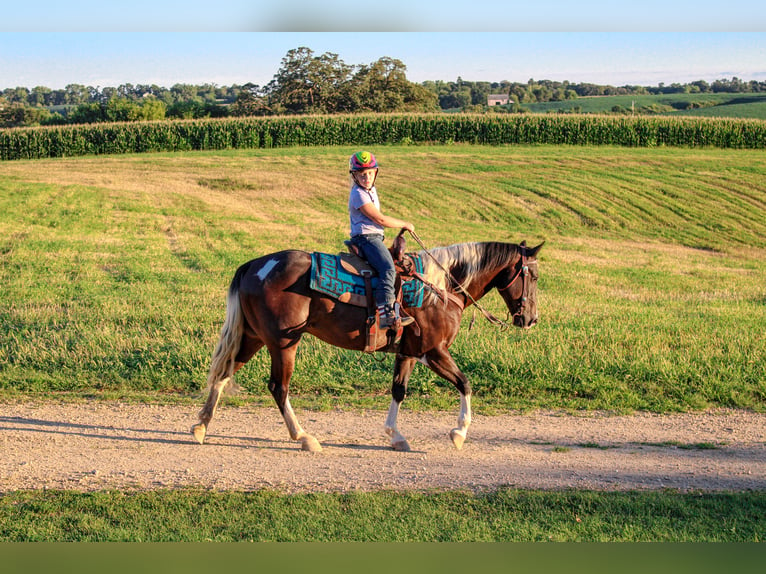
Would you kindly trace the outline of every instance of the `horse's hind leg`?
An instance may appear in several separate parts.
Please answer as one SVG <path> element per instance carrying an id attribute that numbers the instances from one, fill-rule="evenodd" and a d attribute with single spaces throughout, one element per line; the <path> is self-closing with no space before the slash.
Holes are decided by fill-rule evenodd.
<path id="1" fill-rule="evenodd" d="M 314 437 L 303 430 L 290 404 L 288 393 L 290 379 L 294 370 L 297 341 L 291 341 L 287 346 L 270 350 L 272 360 L 270 381 L 268 387 L 274 398 L 287 426 L 290 436 L 293 440 L 300 441 L 302 450 L 312 452 L 321 452 L 322 448 L 320 444 Z"/>
<path id="2" fill-rule="evenodd" d="M 209 390 L 207 400 L 198 414 L 199 422 L 192 426 L 192 433 L 199 444 L 204 444 L 208 426 L 214 415 L 221 395 L 226 386 L 232 378 L 227 377 L 212 384 Z"/>
<path id="3" fill-rule="evenodd" d="M 385 430 L 391 439 L 391 446 L 395 451 L 408 452 L 411 450 L 408 442 L 404 436 L 399 432 L 397 425 L 397 420 L 400 406 L 405 396 L 408 381 L 415 365 L 416 359 L 397 355 L 394 370 L 394 377 L 392 387 L 392 399 L 385 424 Z"/>
<path id="4" fill-rule="evenodd" d="M 204 405 L 198 414 L 199 422 L 192 427 L 192 432 L 196 440 L 203 445 L 208 426 L 214 415 L 222 393 L 234 374 L 246 364 L 252 357 L 264 344 L 258 339 L 247 336 L 243 336 L 239 351 L 235 357 L 233 367 L 230 363 L 225 370 L 226 373 L 231 373 L 231 376 L 219 375 L 211 379 L 208 396 Z"/>
<path id="5" fill-rule="evenodd" d="M 458 450 L 462 448 L 471 422 L 471 387 L 467 378 L 459 369 L 446 348 L 438 348 L 426 354 L 427 365 L 437 374 L 446 380 L 454 384 L 460 393 L 461 403 L 460 413 L 458 419 L 458 426 L 450 431 L 450 437 L 454 445 Z"/>

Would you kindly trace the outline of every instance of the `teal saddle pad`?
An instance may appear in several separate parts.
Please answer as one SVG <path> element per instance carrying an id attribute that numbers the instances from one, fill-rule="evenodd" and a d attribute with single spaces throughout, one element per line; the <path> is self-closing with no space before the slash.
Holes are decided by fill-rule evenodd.
<path id="1" fill-rule="evenodd" d="M 363 276 L 350 273 L 341 266 L 340 255 L 314 252 L 311 257 L 310 287 L 314 290 L 337 299 L 345 293 L 352 293 L 365 298 L 365 288 Z M 402 303 L 404 307 L 411 308 L 421 307 L 424 299 L 424 283 L 415 276 L 412 280 L 402 281 Z M 408 255 L 413 262 L 415 272 L 423 274 L 423 263 L 421 257 L 416 255 Z M 372 276 L 372 287 L 377 288 L 378 276 Z"/>

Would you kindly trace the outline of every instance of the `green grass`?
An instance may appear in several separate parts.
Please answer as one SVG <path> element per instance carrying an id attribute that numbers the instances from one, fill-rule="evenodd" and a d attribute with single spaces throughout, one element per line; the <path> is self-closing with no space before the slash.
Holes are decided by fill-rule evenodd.
<path id="1" fill-rule="evenodd" d="M 509 488 L 475 495 L 459 491 L 422 493 L 413 492 L 282 494 L 273 491 L 239 492 L 160 491 L 127 493 L 112 491 L 81 493 L 63 491 L 17 492 L 0 496 L 0 542 L 59 541 L 204 542 L 272 541 L 287 542 L 410 542 L 611 541 L 634 542 L 762 542 L 766 533 L 766 496 L 763 492 L 727 493 L 631 492 L 621 493 L 518 491 Z"/>
<path id="2" fill-rule="evenodd" d="M 452 353 L 473 384 L 478 412 L 539 408 L 682 411 L 722 406 L 766 411 L 766 344 L 762 335 L 766 321 L 766 168 L 759 151 L 568 147 L 393 146 L 376 149 L 382 168 L 378 183 L 386 212 L 413 220 L 429 246 L 475 240 L 548 241 L 541 255 L 540 324 L 529 332 L 500 332 L 480 319 L 469 333 L 470 309 Z M 270 150 L 160 154 L 11 162 L 0 165 L 0 318 L 0 393 L 6 397 L 55 395 L 197 401 L 224 315 L 225 290 L 237 265 L 251 258 L 287 247 L 337 252 L 347 232 L 345 162 L 351 148 L 294 148 Z M 321 409 L 337 405 L 386 406 L 393 358 L 374 358 L 333 348 L 308 336 L 302 344 L 291 390 L 297 405 Z M 419 364 L 411 381 L 408 408 L 455 408 L 456 391 Z M 268 355 L 263 351 L 237 376 L 248 400 L 267 401 Z M 499 296 L 493 293 L 482 301 L 494 314 L 505 314 Z"/>
<path id="3" fill-rule="evenodd" d="M 593 113 L 597 114 L 611 111 L 616 105 L 627 111 L 635 110 L 636 113 L 654 113 L 663 115 L 766 119 L 766 93 L 699 93 L 695 94 L 624 95 L 620 96 L 604 96 L 579 98 L 575 100 L 529 104 L 522 105 L 534 113 L 564 112 Z"/>
<path id="4" fill-rule="evenodd" d="M 547 241 L 540 264 L 540 323 L 532 332 L 500 332 L 480 319 L 468 333 L 469 312 L 452 353 L 475 387 L 474 408 L 485 413 L 534 408 L 681 411 L 721 406 L 766 411 L 766 344 L 762 335 L 766 324 L 766 175 L 761 151 L 528 146 L 488 147 L 456 146 L 392 146 L 375 149 L 382 166 L 379 183 L 385 211 L 415 221 L 419 235 L 431 246 L 474 240 Z M 89 397 L 198 404 L 210 356 L 223 319 L 226 289 L 236 266 L 252 257 L 287 247 L 337 252 L 346 236 L 347 158 L 352 148 L 293 148 L 274 150 L 163 154 L 0 163 L 0 400 Z M 503 489 L 493 492 L 302 494 L 178 491 L 122 492 L 14 492 L 0 496 L 0 541 L 238 541 L 243 540 L 364 541 L 763 541 L 764 493 L 594 492 L 528 492 Z M 386 408 L 393 358 L 374 358 L 340 350 L 306 336 L 292 384 L 293 402 L 298 408 Z M 455 409 L 457 392 L 420 364 L 413 374 L 406 409 Z M 265 387 L 269 359 L 263 351 L 237 376 L 246 393 L 235 401 L 272 404 Z M 493 313 L 504 314 L 499 297 L 493 293 L 482 301 Z M 716 448 L 715 444 L 662 443 L 667 448 Z"/>

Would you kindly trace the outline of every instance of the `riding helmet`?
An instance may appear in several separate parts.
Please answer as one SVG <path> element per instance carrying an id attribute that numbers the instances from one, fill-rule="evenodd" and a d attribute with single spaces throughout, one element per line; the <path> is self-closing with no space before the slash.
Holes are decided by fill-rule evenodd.
<path id="1" fill-rule="evenodd" d="M 360 171 L 370 169 L 377 169 L 378 165 L 375 156 L 370 152 L 362 151 L 354 154 L 350 157 L 349 164 L 349 168 L 350 172 Z"/>

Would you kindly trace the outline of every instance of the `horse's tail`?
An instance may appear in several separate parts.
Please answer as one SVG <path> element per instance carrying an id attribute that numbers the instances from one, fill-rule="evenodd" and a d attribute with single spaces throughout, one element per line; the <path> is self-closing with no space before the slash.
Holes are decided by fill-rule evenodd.
<path id="1" fill-rule="evenodd" d="M 226 317 L 221 332 L 219 341 L 212 356 L 207 382 L 208 388 L 220 381 L 227 378 L 231 379 L 234 375 L 235 359 L 240 349 L 244 328 L 244 317 L 239 296 L 239 287 L 243 276 L 248 266 L 246 263 L 238 269 L 230 285 L 227 298 Z"/>

